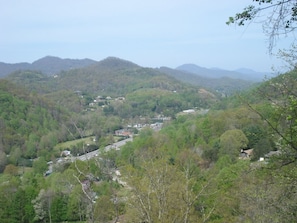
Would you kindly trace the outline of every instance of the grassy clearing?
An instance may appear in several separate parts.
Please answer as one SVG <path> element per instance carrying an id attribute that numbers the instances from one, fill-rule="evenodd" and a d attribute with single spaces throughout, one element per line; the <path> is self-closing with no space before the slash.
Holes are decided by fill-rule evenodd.
<path id="1" fill-rule="evenodd" d="M 94 143 L 94 136 L 89 136 L 91 137 L 87 137 L 80 139 L 73 140 L 57 144 L 54 148 L 54 151 L 59 153 L 63 151 L 64 150 L 69 149 L 78 145 L 87 145 L 87 144 L 91 145 L 95 145 L 96 143 L 95 141 Z M 106 139 L 101 140 L 101 142 L 97 142 L 101 145 L 98 146 L 103 146 L 107 145 L 110 141 L 110 136 L 108 136 L 104 138 Z M 115 142 L 116 142 L 122 139 L 122 137 L 114 136 L 112 136 L 112 141 Z"/>
<path id="2" fill-rule="evenodd" d="M 61 151 L 67 149 L 68 149 L 79 144 L 83 144 L 88 145 L 86 144 L 93 145 L 95 144 L 94 140 L 93 142 L 94 136 L 90 136 L 92 137 L 81 138 L 83 139 L 78 139 L 74 140 L 61 143 L 57 144 L 54 148 L 55 151 Z"/>

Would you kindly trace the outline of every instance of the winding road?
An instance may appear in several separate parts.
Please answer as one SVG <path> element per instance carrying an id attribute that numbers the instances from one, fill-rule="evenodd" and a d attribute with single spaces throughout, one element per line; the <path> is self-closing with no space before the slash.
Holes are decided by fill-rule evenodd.
<path id="1" fill-rule="evenodd" d="M 93 151 L 77 157 L 72 156 L 72 161 L 74 161 L 76 159 L 84 161 L 90 159 L 99 155 L 101 151 L 99 149 L 94 151 Z M 106 146 L 104 149 L 104 151 L 108 152 L 109 150 L 114 149 L 118 149 L 124 145 L 128 142 L 132 141 L 134 139 L 132 138 L 128 138 L 114 143 L 111 145 Z"/>

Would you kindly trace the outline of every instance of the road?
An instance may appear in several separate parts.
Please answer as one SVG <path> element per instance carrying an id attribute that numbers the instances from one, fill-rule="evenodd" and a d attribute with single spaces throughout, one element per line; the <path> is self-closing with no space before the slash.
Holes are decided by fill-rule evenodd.
<path id="1" fill-rule="evenodd" d="M 93 151 L 80 156 L 74 157 L 72 157 L 72 161 L 74 161 L 76 159 L 84 161 L 90 159 L 99 155 L 100 151 L 100 149 Z M 106 150 L 106 152 L 112 149 L 118 149 L 124 145 L 128 142 L 133 140 L 133 138 L 127 138 L 127 139 L 119 141 L 119 142 L 114 143 L 111 145 L 106 146 L 104 149 L 105 152 Z"/>

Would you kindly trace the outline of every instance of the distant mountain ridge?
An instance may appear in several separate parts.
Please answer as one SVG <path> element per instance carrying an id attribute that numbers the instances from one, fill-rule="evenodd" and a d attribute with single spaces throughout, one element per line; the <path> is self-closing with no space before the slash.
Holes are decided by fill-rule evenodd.
<path id="1" fill-rule="evenodd" d="M 47 75 L 53 75 L 60 72 L 64 70 L 66 71 L 72 69 L 80 68 L 94 64 L 96 61 L 89 59 L 62 59 L 58 57 L 48 56 L 47 56 L 31 63 L 20 63 L 12 64 L 0 62 L 0 77 L 4 77 L 13 72 L 20 70 L 37 70 Z"/>
<path id="2" fill-rule="evenodd" d="M 260 82 L 264 80 L 265 77 L 270 77 L 272 76 L 271 72 L 257 72 L 250 69 L 242 68 L 232 71 L 222 69 L 218 68 L 214 68 L 210 69 L 198 66 L 194 64 L 184 64 L 182 65 L 177 67 L 176 70 L 182 71 L 184 72 L 188 72 L 192 74 L 195 74 L 201 77 L 213 78 L 217 78 L 228 77 L 234 79 L 238 79 L 256 82 Z"/>
<path id="3" fill-rule="evenodd" d="M 92 65 L 96 66 L 104 64 L 108 67 L 112 66 L 116 68 L 117 66 L 121 65 L 121 69 L 124 62 L 127 68 L 136 67 L 140 67 L 136 64 L 116 57 L 107 57 L 106 59 L 99 61 L 100 62 L 90 59 L 62 59 L 58 57 L 50 56 L 46 56 L 31 63 L 24 62 L 12 64 L 8 63 L 0 62 L 0 77 L 4 77 L 13 72 L 23 70 L 33 70 L 40 71 L 45 74 L 50 76 L 56 74 L 60 73 L 62 71 L 67 71 L 73 69 L 86 67 Z M 245 68 L 241 68 L 233 71 L 226 70 L 218 68 L 206 68 L 193 64 L 184 64 L 177 67 L 176 70 L 186 72 L 197 75 L 201 77 L 212 78 L 216 78 L 228 77 L 234 79 L 249 80 L 247 81 L 259 82 L 263 81 L 265 77 L 270 77 L 273 75 L 269 72 L 257 72 L 250 69 Z"/>
<path id="4" fill-rule="evenodd" d="M 256 81 L 252 81 L 240 79 L 236 79 L 225 76 L 221 77 L 208 77 L 200 75 L 194 74 L 196 73 L 176 69 L 172 69 L 167 67 L 160 67 L 158 70 L 161 72 L 173 77 L 178 80 L 195 86 L 202 86 L 208 89 L 211 89 L 219 93 L 223 96 L 227 96 L 239 91 L 245 90 L 249 88 L 256 83 L 254 82 Z"/>

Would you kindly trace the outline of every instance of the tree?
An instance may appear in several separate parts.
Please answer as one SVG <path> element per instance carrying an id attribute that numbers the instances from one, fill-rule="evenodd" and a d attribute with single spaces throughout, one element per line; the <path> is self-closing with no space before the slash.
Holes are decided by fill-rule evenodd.
<path id="1" fill-rule="evenodd" d="M 296 201 L 296 167 L 295 165 L 289 165 L 275 171 L 259 169 L 257 169 L 250 171 L 246 174 L 242 174 L 240 180 L 237 182 L 239 187 L 238 194 L 238 198 L 240 198 L 240 205 L 242 222 L 259 222 L 263 223 L 274 222 L 294 222 L 296 218 L 296 212 L 297 208 Z"/>
<path id="2" fill-rule="evenodd" d="M 18 175 L 18 168 L 14 165 L 12 164 L 8 164 L 5 168 L 4 173 L 7 174 L 14 175 L 14 176 Z"/>
<path id="3" fill-rule="evenodd" d="M 3 182 L 3 179 L 1 179 L 0 188 L 0 197 L 1 195 L 0 204 L 0 216 L 1 222 L 5 223 L 9 223 L 11 222 L 13 223 L 20 222 L 19 218 L 21 214 L 20 213 L 21 210 L 18 210 L 19 206 L 21 202 L 19 199 L 17 204 L 16 201 L 16 195 L 20 185 L 20 181 L 18 178 L 9 176 L 6 178 L 6 182 Z"/>
<path id="4" fill-rule="evenodd" d="M 183 178 L 183 185 L 181 185 L 182 196 L 184 203 L 183 216 L 182 220 L 184 223 L 193 221 L 193 208 L 200 210 L 195 212 L 199 217 L 201 222 L 207 222 L 211 217 L 215 209 L 215 205 L 209 203 L 207 200 L 211 200 L 210 197 L 214 194 L 209 187 L 212 182 L 212 179 L 208 179 L 200 172 L 202 172 L 199 167 L 199 163 L 202 161 L 198 154 L 191 150 L 183 150 L 178 154 L 176 162 L 181 173 Z"/>
<path id="5" fill-rule="evenodd" d="M 60 192 L 61 193 L 56 193 L 52 200 L 51 207 L 52 221 L 55 222 L 62 222 L 66 220 L 67 220 L 67 210 L 68 196 Z"/>
<path id="6" fill-rule="evenodd" d="M 133 186 L 131 191 L 132 193 L 128 202 L 128 215 L 132 222 L 146 222 L 150 223 L 155 222 L 174 222 L 174 218 L 182 222 L 179 208 L 183 207 L 180 202 L 182 199 L 177 183 L 182 180 L 177 172 L 173 170 L 174 166 L 169 165 L 163 161 L 152 162 L 151 160 L 143 164 L 144 172 L 131 169 L 129 170 L 128 184 Z"/>
<path id="7" fill-rule="evenodd" d="M 230 156 L 231 159 L 234 160 L 238 157 L 241 150 L 242 149 L 246 148 L 247 144 L 248 144 L 248 140 L 242 130 L 236 129 L 232 129 L 234 130 L 228 130 L 220 136 L 220 152 L 219 150 L 220 155 L 226 155 Z"/>
<path id="8" fill-rule="evenodd" d="M 34 220 L 35 213 L 34 208 L 32 202 L 32 201 L 38 194 L 37 188 L 32 185 L 24 185 L 24 191 L 23 191 L 25 198 L 25 203 L 23 207 L 22 207 L 24 211 L 25 215 L 24 218 L 24 222 L 32 222 L 33 218 Z"/>
<path id="9" fill-rule="evenodd" d="M 267 19 L 260 21 L 263 25 L 264 31 L 269 38 L 269 52 L 272 52 L 272 50 L 275 45 L 276 41 L 279 36 L 286 36 L 297 28 L 297 0 L 254 0 L 252 1 L 257 4 L 250 5 L 244 8 L 242 12 L 238 13 L 234 16 L 229 18 L 227 22 L 228 25 L 234 23 L 240 26 L 244 25 L 248 22 L 250 22 L 260 18 L 261 13 L 267 13 Z"/>
<path id="10" fill-rule="evenodd" d="M 9 159 L 10 163 L 13 163 L 15 165 L 20 165 L 21 155 L 22 157 L 22 152 L 20 148 L 18 147 L 17 147 L 13 149 L 12 150 L 10 154 Z"/>
<path id="11" fill-rule="evenodd" d="M 7 157 L 5 153 L 6 152 L 0 151 L 0 172 L 1 174 L 4 170 L 7 163 Z"/>
<path id="12" fill-rule="evenodd" d="M 46 169 L 47 171 L 48 166 L 46 161 L 45 158 L 41 157 L 40 157 L 34 161 L 33 164 L 33 168 L 35 172 L 41 174 L 45 173 Z"/>
<path id="13" fill-rule="evenodd" d="M 207 222 L 215 208 L 204 203 L 202 197 L 207 196 L 205 192 L 208 186 L 210 181 L 205 181 L 201 174 L 198 174 L 199 170 L 198 165 L 198 155 L 187 150 L 178 157 L 176 165 L 172 165 L 167 159 L 153 158 L 154 156 L 142 160 L 141 168 L 134 168 L 130 166 L 126 168 L 124 175 L 127 176 L 127 183 L 131 193 L 127 205 L 127 215 L 128 221 L 135 222 L 181 222 L 185 223 L 192 222 Z"/>
<path id="14" fill-rule="evenodd" d="M 87 205 L 87 201 L 81 189 L 81 187 L 80 185 L 76 185 L 73 189 L 69 196 L 69 198 L 67 208 L 68 208 L 67 213 L 67 218 L 69 221 L 73 221 L 78 220 L 81 222 L 85 221 L 86 220 L 86 216 L 87 210 L 86 211 Z"/>
<path id="15" fill-rule="evenodd" d="M 46 223 L 47 219 L 48 219 L 50 223 L 52 222 L 52 218 L 51 207 L 54 194 L 55 193 L 51 190 L 50 189 L 48 190 L 41 189 L 37 197 L 37 198 L 32 201 L 34 208 L 35 212 L 35 216 L 34 220 L 39 221 L 45 221 Z"/>

